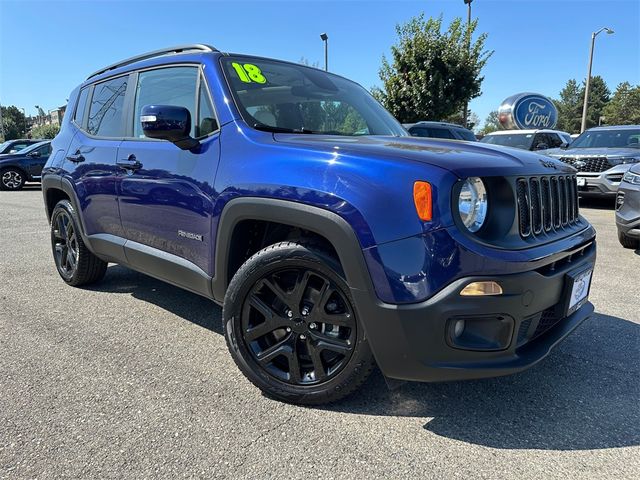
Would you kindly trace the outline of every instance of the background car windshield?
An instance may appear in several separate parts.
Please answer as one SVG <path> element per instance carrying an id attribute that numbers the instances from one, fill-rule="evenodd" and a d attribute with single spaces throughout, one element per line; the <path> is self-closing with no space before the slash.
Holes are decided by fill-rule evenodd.
<path id="1" fill-rule="evenodd" d="M 534 135 L 530 133 L 528 134 L 510 134 L 488 135 L 483 138 L 480 142 L 491 144 L 514 147 L 524 149 L 529 149 L 532 144 Z"/>
<path id="2" fill-rule="evenodd" d="M 640 148 L 640 129 L 608 129 L 606 130 L 597 130 L 584 132 L 571 143 L 571 148 Z"/>
<path id="3" fill-rule="evenodd" d="M 404 136 L 408 135 L 398 122 L 362 87 L 350 81 L 314 68 L 281 62 L 247 57 L 226 57 L 222 59 L 224 71 L 236 103 L 244 120 L 253 127 L 289 130 L 297 132 L 342 135 L 383 135 Z"/>

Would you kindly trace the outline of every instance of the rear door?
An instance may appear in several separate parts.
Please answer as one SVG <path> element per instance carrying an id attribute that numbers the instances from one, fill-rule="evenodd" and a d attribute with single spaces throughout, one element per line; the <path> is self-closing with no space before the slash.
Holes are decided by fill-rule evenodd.
<path id="1" fill-rule="evenodd" d="M 123 248 L 113 250 L 112 243 L 122 244 L 123 233 L 119 217 L 117 192 L 119 179 L 119 170 L 116 164 L 117 152 L 125 132 L 125 113 L 130 80 L 129 75 L 122 75 L 85 88 L 80 92 L 78 105 L 72 121 L 77 131 L 67 151 L 64 166 L 74 184 L 84 222 L 86 235 L 101 235 L 92 244 L 100 253 L 117 258 L 123 257 Z M 100 251 L 103 246 L 107 251 Z"/>
<path id="2" fill-rule="evenodd" d="M 42 170 L 48 159 L 51 153 L 51 143 L 46 144 L 41 146 L 31 152 L 27 157 L 26 164 L 27 170 L 31 178 L 40 178 Z"/>
<path id="3" fill-rule="evenodd" d="M 135 91 L 129 137 L 124 140 L 118 150 L 118 163 L 121 163 L 120 216 L 126 240 L 126 254 L 132 265 L 155 276 L 167 278 L 167 267 L 173 270 L 171 281 L 176 282 L 179 275 L 171 264 L 179 263 L 187 269 L 208 275 L 212 274 L 211 254 L 213 246 L 211 227 L 215 194 L 213 185 L 220 154 L 219 131 L 210 96 L 199 65 L 179 65 L 162 67 L 139 72 L 134 79 Z M 186 107 L 191 114 L 192 122 L 191 136 L 199 139 L 202 145 L 194 151 L 182 150 L 169 141 L 148 139 L 144 136 L 139 118 L 142 108 L 148 105 L 171 105 Z"/>

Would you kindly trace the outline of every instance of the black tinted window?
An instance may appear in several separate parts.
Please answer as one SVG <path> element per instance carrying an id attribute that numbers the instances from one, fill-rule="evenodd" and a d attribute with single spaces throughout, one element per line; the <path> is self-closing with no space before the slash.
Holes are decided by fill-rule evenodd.
<path id="1" fill-rule="evenodd" d="M 143 107 L 151 105 L 168 105 L 186 107 L 191 115 L 191 136 L 195 136 L 196 114 L 196 91 L 198 72 L 197 67 L 172 67 L 141 72 L 138 77 L 135 105 L 134 132 L 135 137 L 144 137 L 140 120 L 140 115 Z"/>
<path id="2" fill-rule="evenodd" d="M 42 146 L 35 150 L 40 154 L 41 157 L 47 157 L 50 155 L 51 151 L 51 145 L 49 144 L 47 144 Z"/>
<path id="3" fill-rule="evenodd" d="M 76 124 L 82 126 L 82 123 L 84 116 L 89 88 L 85 86 L 80 92 L 78 98 L 76 110 L 73 118 Z"/>
<path id="4" fill-rule="evenodd" d="M 103 82 L 95 85 L 88 118 L 87 131 L 94 135 L 109 137 L 115 137 L 124 136 L 123 111 L 124 101 L 128 77 L 126 76 Z"/>
<path id="5" fill-rule="evenodd" d="M 434 138 L 451 139 L 455 139 L 454 135 L 448 129 L 440 128 L 429 128 L 430 134 L 430 136 Z"/>
<path id="6" fill-rule="evenodd" d="M 207 90 L 203 80 L 201 80 L 199 92 L 199 101 L 198 112 L 199 116 L 196 134 L 198 137 L 207 135 L 217 129 L 217 123 Z"/>
<path id="7" fill-rule="evenodd" d="M 464 129 L 455 129 L 455 131 L 459 136 L 461 138 L 467 141 L 477 141 L 476 137 L 475 136 L 471 131 Z"/>
<path id="8" fill-rule="evenodd" d="M 412 136 L 424 137 L 428 137 L 429 135 L 428 131 L 424 128 L 417 128 L 413 127 L 409 131 Z"/>

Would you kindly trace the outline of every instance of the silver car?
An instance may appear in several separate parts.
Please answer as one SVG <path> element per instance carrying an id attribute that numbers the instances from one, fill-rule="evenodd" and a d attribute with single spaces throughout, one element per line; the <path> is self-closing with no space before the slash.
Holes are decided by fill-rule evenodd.
<path id="1" fill-rule="evenodd" d="M 559 148 L 539 152 L 558 159 L 573 166 L 578 170 L 577 181 L 580 197 L 604 197 L 615 198 L 620 183 L 624 175 L 634 163 L 640 162 L 640 125 L 618 126 L 596 127 L 585 131 L 565 149 Z"/>
<path id="2" fill-rule="evenodd" d="M 625 173 L 617 194 L 616 201 L 616 224 L 620 243 L 626 248 L 632 248 L 636 249 L 640 248 L 640 163 L 633 166 Z"/>

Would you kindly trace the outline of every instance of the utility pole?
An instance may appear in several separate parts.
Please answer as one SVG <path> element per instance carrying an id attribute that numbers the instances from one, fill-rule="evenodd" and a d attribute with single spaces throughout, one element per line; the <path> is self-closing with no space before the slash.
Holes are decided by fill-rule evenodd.
<path id="1" fill-rule="evenodd" d="M 590 88 L 591 75 L 592 69 L 594 48 L 596 36 L 605 30 L 607 34 L 612 34 L 615 32 L 613 30 L 607 27 L 603 27 L 596 32 L 592 32 L 588 68 L 588 73 L 586 78 L 584 99 L 581 125 L 581 129 L 580 133 L 584 132 L 586 129 L 587 118 L 588 100 Z"/>
<path id="2" fill-rule="evenodd" d="M 5 135 L 3 119 L 2 114 L 2 107 L 0 102 L 0 136 L 1 136 L 3 141 L 5 141 L 6 140 Z"/>
<path id="3" fill-rule="evenodd" d="M 470 33 L 471 23 L 471 5 L 473 0 L 464 0 L 464 3 L 468 6 L 467 27 L 467 31 L 468 35 L 467 42 L 467 48 L 468 56 L 470 56 L 471 32 Z M 465 100 L 463 111 L 463 117 L 462 126 L 467 128 L 468 122 L 468 100 Z"/>

